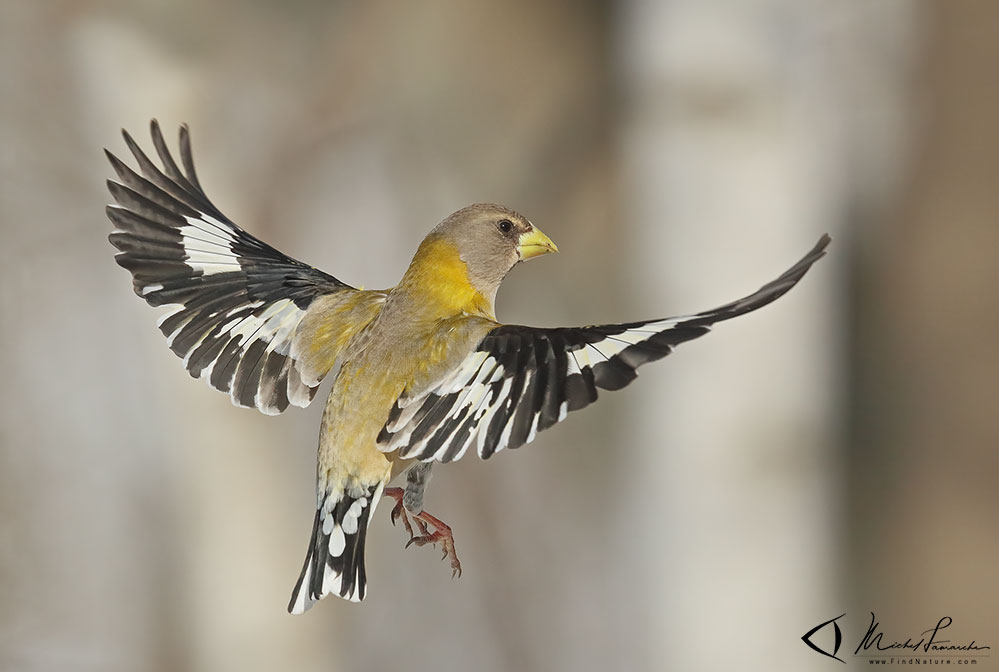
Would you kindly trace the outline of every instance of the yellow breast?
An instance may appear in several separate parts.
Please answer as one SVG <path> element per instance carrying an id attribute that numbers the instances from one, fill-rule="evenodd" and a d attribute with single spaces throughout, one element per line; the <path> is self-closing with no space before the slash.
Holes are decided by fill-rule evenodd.
<path id="1" fill-rule="evenodd" d="M 416 295 L 420 296 L 428 307 L 441 318 L 463 313 L 478 315 L 494 319 L 492 301 L 476 289 L 469 277 L 467 267 L 454 244 L 437 237 L 430 236 L 423 241 L 402 282 Z"/>

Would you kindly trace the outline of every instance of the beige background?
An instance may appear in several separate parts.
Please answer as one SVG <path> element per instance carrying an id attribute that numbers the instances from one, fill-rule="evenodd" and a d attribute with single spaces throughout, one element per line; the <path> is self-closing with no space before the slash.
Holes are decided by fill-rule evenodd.
<path id="1" fill-rule="evenodd" d="M 843 654 L 850 654 L 874 610 L 890 637 L 906 638 L 951 615 L 953 638 L 999 646 L 998 341 L 999 5 L 987 1 L 817 0 L 438 3 L 289 1 L 0 0 L 0 368 L 0 670 L 775 670 L 823 670 L 839 665 L 808 650 L 798 638 L 812 626 L 845 611 Z M 189 122 L 201 181 L 219 207 L 254 235 L 357 286 L 386 287 L 397 281 L 422 235 L 448 213 L 472 201 L 501 201 L 527 214 L 563 252 L 515 270 L 499 295 L 501 320 L 549 326 L 638 319 L 706 309 L 754 290 L 799 258 L 824 230 L 835 237 L 829 254 L 789 296 L 690 345 L 520 452 L 438 468 L 426 507 L 452 524 L 466 574 L 456 582 L 431 549 L 402 549 L 405 537 L 380 509 L 369 534 L 369 598 L 359 606 L 327 598 L 303 618 L 284 613 L 311 531 L 319 404 L 272 419 L 232 407 L 224 396 L 187 377 L 154 328 L 155 313 L 135 298 L 107 240 L 104 146 L 122 154 L 121 126 L 147 145 L 151 116 L 170 130 Z"/>

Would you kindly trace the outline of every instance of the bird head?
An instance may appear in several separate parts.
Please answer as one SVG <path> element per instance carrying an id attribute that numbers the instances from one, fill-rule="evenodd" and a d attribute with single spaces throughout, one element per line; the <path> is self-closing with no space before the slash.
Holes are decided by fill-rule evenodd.
<path id="1" fill-rule="evenodd" d="M 489 204 L 475 204 L 462 209 L 449 216 L 434 229 L 433 233 L 454 245 L 460 258 L 466 265 L 469 279 L 479 291 L 488 296 L 493 295 L 506 274 L 519 262 L 549 253 L 558 252 L 557 246 L 545 234 L 522 215 L 504 206 Z"/>
<path id="2" fill-rule="evenodd" d="M 522 215 L 502 206 L 487 204 L 476 204 L 457 211 L 445 219 L 425 237 L 395 292 L 399 294 L 416 294 L 422 311 L 435 317 L 448 316 L 458 312 L 481 315 L 494 319 L 494 302 L 499 285 L 507 274 L 518 262 L 557 251 L 555 244 Z"/>

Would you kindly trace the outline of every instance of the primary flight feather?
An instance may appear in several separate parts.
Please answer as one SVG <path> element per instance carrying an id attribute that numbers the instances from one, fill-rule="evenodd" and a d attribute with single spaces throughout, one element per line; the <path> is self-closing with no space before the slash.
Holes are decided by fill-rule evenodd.
<path id="1" fill-rule="evenodd" d="M 329 593 L 357 602 L 367 593 L 364 560 L 366 528 L 383 493 L 396 498 L 391 520 L 401 519 L 415 544 L 440 544 L 455 573 L 460 572 L 450 527 L 421 508 L 432 461 L 451 462 L 471 450 L 483 458 L 531 442 L 537 434 L 598 399 L 599 390 L 618 390 L 634 380 L 639 366 L 668 355 L 676 345 L 705 334 L 714 323 L 753 311 L 784 295 L 824 253 L 830 237 L 823 235 L 812 250 L 784 274 L 743 299 L 695 315 L 580 328 L 536 328 L 498 323 L 494 311 L 495 294 L 504 277 L 519 262 L 558 250 L 553 242 L 527 219 L 505 206 L 472 204 L 448 216 L 425 237 L 399 284 L 389 290 L 361 290 L 278 251 L 238 227 L 210 202 L 195 173 L 187 127 L 180 127 L 180 166 L 174 161 L 155 119 L 150 130 L 161 167 L 150 160 L 126 131 L 122 135 L 138 166 L 138 173 L 108 151 L 117 179 L 107 183 L 116 203 L 107 207 L 117 262 L 132 273 L 134 291 L 152 306 L 167 306 L 158 326 L 191 375 L 230 395 L 234 404 L 276 415 L 292 405 L 307 407 L 326 374 L 338 367 L 323 415 L 318 455 L 316 511 L 306 559 L 288 608 L 298 614 Z M 406 488 L 386 488 L 389 481 L 405 471 Z"/>

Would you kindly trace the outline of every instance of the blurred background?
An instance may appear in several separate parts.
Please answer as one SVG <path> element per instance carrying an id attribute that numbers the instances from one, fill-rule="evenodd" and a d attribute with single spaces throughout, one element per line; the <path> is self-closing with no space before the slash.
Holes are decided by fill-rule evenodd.
<path id="1" fill-rule="evenodd" d="M 867 661 L 852 655 L 874 611 L 887 640 L 904 640 L 951 616 L 950 640 L 999 646 L 999 263 L 999 3 L 979 1 L 854 0 L 451 2 L 0 0 L 0 368 L 0 670 L 826 670 L 839 664 L 806 648 L 802 634 L 839 614 L 849 668 Z M 300 618 L 284 611 L 312 530 L 317 429 L 328 382 L 313 407 L 270 418 L 240 408 L 182 371 L 107 243 L 104 146 L 123 156 L 119 128 L 127 127 L 146 148 L 152 116 L 168 130 L 190 123 L 201 182 L 221 210 L 263 240 L 356 286 L 389 287 L 397 281 L 424 233 L 450 212 L 477 200 L 504 203 L 522 211 L 557 242 L 562 253 L 516 269 L 499 295 L 500 320 L 546 326 L 589 324 L 695 312 L 738 298 L 777 276 L 828 230 L 831 250 L 794 291 L 768 308 L 717 328 L 518 452 L 438 468 L 425 506 L 453 526 L 465 573 L 456 581 L 434 550 L 409 548 L 382 506 L 368 535 L 369 595 L 359 606 L 328 598 Z M 999 669 L 999 651 L 978 669 Z M 815 638 L 831 651 L 831 630 Z"/>

